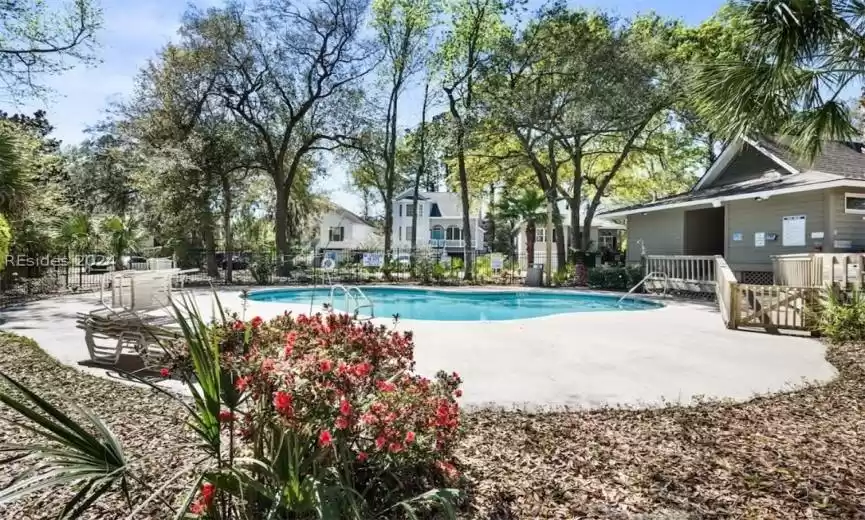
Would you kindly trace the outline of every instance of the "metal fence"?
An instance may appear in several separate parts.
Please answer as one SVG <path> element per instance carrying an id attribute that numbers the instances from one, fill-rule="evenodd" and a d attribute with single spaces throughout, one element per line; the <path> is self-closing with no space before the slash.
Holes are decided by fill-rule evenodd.
<path id="1" fill-rule="evenodd" d="M 441 250 L 421 250 L 413 254 L 408 250 L 394 249 L 388 258 L 383 251 L 347 250 L 318 252 L 300 251 L 283 257 L 272 251 L 218 251 L 188 250 L 169 259 L 147 259 L 147 263 L 131 262 L 123 267 L 129 269 L 154 268 L 154 262 L 166 263 L 182 269 L 199 269 L 196 273 L 183 275 L 183 283 L 188 286 L 229 285 L 302 285 L 340 283 L 346 284 L 407 283 L 446 285 L 478 284 L 521 285 L 525 283 L 529 259 L 524 255 L 511 255 L 496 253 L 479 253 L 472 255 L 471 282 L 464 279 L 464 259 L 461 252 L 446 253 Z M 50 295 L 99 291 L 105 273 L 114 271 L 113 264 L 106 266 L 103 256 L 92 254 L 53 257 L 48 261 L 6 261 L 6 267 L 0 276 L 0 307 Z M 574 276 L 572 267 L 555 274 L 556 285 L 570 285 Z M 544 256 L 536 252 L 531 265 L 543 265 Z"/>

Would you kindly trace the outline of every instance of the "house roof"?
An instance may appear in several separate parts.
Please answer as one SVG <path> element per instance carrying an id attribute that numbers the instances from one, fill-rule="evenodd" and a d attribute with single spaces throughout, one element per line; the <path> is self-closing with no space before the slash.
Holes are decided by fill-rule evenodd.
<path id="1" fill-rule="evenodd" d="M 347 209 L 331 201 L 327 201 L 326 204 L 329 210 L 339 213 L 344 217 L 352 222 L 369 226 L 371 225 L 370 223 L 361 217 Z"/>
<path id="2" fill-rule="evenodd" d="M 450 217 L 461 216 L 461 206 L 459 194 L 454 192 L 433 192 L 419 191 L 418 200 L 424 201 L 437 204 L 442 217 Z M 413 199 L 413 189 L 408 189 L 397 195 L 394 200 Z"/>
<path id="3" fill-rule="evenodd" d="M 755 141 L 747 138 L 730 145 L 695 186 L 689 191 L 647 203 L 637 204 L 601 212 L 601 216 L 616 217 L 636 213 L 691 206 L 731 200 L 762 197 L 845 186 L 865 186 L 865 157 L 861 144 L 837 141 L 825 141 L 820 154 L 810 166 L 797 158 L 789 144 L 790 139 L 775 139 L 763 138 Z M 710 186 L 712 182 L 725 170 L 731 159 L 744 144 L 749 144 L 780 166 L 779 170 L 786 170 L 790 175 L 775 174 L 719 186 Z"/>

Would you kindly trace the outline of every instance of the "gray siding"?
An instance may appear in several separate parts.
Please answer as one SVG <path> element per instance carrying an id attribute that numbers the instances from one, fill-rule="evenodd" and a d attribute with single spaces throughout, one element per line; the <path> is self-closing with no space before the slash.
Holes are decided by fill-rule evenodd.
<path id="1" fill-rule="evenodd" d="M 826 247 L 826 252 L 856 252 L 865 251 L 865 215 L 859 214 L 849 214 L 845 212 L 845 193 L 865 193 L 865 190 L 853 188 L 840 188 L 827 192 L 827 196 L 831 198 L 828 205 L 831 217 L 830 225 L 831 235 L 827 234 Z M 848 249 L 834 247 L 834 240 L 850 241 L 852 247 Z"/>
<path id="2" fill-rule="evenodd" d="M 756 178 L 772 173 L 789 174 L 789 173 L 763 154 L 747 144 L 744 144 L 742 149 L 737 157 L 732 160 L 721 174 L 710 186 L 721 186 Z"/>
<path id="3" fill-rule="evenodd" d="M 752 199 L 727 202 L 727 249 L 726 260 L 734 270 L 770 271 L 772 267 L 770 256 L 774 255 L 812 252 L 816 250 L 816 246 L 823 243 L 823 239 L 811 239 L 811 232 L 826 232 L 825 203 L 823 191 L 773 196 L 767 200 L 758 202 Z M 806 215 L 806 247 L 782 247 L 782 217 L 794 215 Z M 765 247 L 754 247 L 754 236 L 756 232 L 774 233 L 779 237 L 774 241 L 766 241 Z M 734 233 L 743 233 L 743 241 L 733 241 Z"/>
<path id="4" fill-rule="evenodd" d="M 627 223 L 627 261 L 632 263 L 639 262 L 642 249 L 639 242 L 642 239 L 647 255 L 665 255 L 684 254 L 684 209 L 672 209 L 649 212 L 645 215 L 637 214 L 628 216 Z"/>

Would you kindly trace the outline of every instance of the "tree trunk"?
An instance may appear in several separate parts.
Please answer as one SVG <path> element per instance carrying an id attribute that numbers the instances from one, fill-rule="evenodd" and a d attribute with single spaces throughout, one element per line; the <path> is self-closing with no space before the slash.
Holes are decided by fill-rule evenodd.
<path id="1" fill-rule="evenodd" d="M 420 127 L 420 139 L 419 162 L 414 181 L 414 207 L 412 217 L 412 228 L 411 251 L 410 260 L 413 274 L 414 272 L 417 250 L 417 212 L 419 192 L 421 179 L 426 168 L 426 120 L 429 90 L 429 80 L 425 85 L 424 96 L 422 108 L 422 117 Z"/>
<path id="2" fill-rule="evenodd" d="M 571 246 L 576 249 L 581 247 L 582 239 L 580 217 L 580 211 L 582 199 L 582 184 L 583 180 L 582 167 L 582 144 L 578 137 L 574 152 L 571 159 L 574 171 L 573 188 L 572 196 L 569 202 L 570 206 L 571 242 Z"/>
<path id="3" fill-rule="evenodd" d="M 232 283 L 233 269 L 233 245 L 231 224 L 232 200 L 230 177 L 224 173 L 222 177 L 223 199 L 223 224 L 225 259 L 226 264 L 225 273 L 225 279 L 226 283 Z"/>
<path id="4" fill-rule="evenodd" d="M 392 203 L 385 199 L 384 237 L 384 273 L 387 279 L 390 280 L 391 276 L 392 242 L 393 216 L 393 212 Z"/>
<path id="5" fill-rule="evenodd" d="M 536 231 L 536 227 L 535 223 L 531 221 L 527 221 L 526 226 L 525 232 L 526 244 L 527 264 L 527 268 L 531 266 L 534 262 L 535 245 Z"/>
<path id="6" fill-rule="evenodd" d="M 490 252 L 493 252 L 496 242 L 496 227 L 495 216 L 492 211 L 495 206 L 495 183 L 490 183 L 490 196 L 488 216 L 489 215 L 487 227 L 485 230 L 485 236 Z"/>
<path id="7" fill-rule="evenodd" d="M 202 236 L 204 243 L 206 258 L 206 267 L 208 276 L 214 278 L 219 276 L 218 268 L 216 260 L 216 248 L 214 228 L 213 214 L 209 207 L 203 210 L 202 215 Z"/>
<path id="8" fill-rule="evenodd" d="M 288 190 L 283 182 L 275 182 L 276 199 L 275 212 L 274 216 L 275 242 L 280 264 L 282 264 L 283 259 L 288 257 L 289 253 L 289 246 L 287 238 L 288 224 Z"/>
<path id="9" fill-rule="evenodd" d="M 462 208 L 462 215 L 463 229 L 462 235 L 464 242 L 464 280 L 472 280 L 472 252 L 471 240 L 472 234 L 470 228 L 470 213 L 468 191 L 467 171 L 466 167 L 464 143 L 465 137 L 465 130 L 462 119 L 457 108 L 456 99 L 454 98 L 452 90 L 446 90 L 449 99 L 450 111 L 456 122 L 456 141 L 458 165 L 458 171 Z"/>

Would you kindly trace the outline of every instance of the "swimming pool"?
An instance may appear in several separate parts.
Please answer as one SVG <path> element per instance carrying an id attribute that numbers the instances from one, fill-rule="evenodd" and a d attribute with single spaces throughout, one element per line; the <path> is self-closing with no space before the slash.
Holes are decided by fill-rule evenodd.
<path id="1" fill-rule="evenodd" d="M 491 321 L 521 319 L 576 312 L 623 311 L 647 310 L 663 307 L 657 303 L 639 299 L 627 299 L 618 305 L 619 296 L 557 292 L 531 291 L 478 291 L 415 289 L 378 287 L 364 287 L 363 291 L 373 303 L 376 317 L 389 317 L 396 314 L 405 319 L 451 321 Z M 285 289 L 252 291 L 247 298 L 251 300 L 265 302 L 278 302 L 308 305 L 312 302 L 312 308 L 316 311 L 320 310 L 323 304 L 330 301 L 330 288 L 312 289 Z M 345 311 L 345 298 L 341 294 L 334 297 L 334 305 L 337 311 Z"/>

